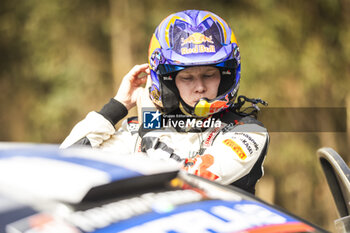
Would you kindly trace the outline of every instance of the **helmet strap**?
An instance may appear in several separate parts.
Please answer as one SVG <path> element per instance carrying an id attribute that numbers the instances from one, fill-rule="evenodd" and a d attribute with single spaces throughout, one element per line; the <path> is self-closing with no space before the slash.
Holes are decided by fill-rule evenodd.
<path id="1" fill-rule="evenodd" d="M 173 80 L 164 80 L 167 78 L 171 76 L 169 76 L 167 77 L 160 77 L 161 81 L 160 80 L 161 91 L 162 89 L 161 96 L 161 97 L 163 105 L 163 112 L 168 113 L 173 111 L 179 107 L 179 93 L 176 87 L 174 79 L 173 77 Z"/>

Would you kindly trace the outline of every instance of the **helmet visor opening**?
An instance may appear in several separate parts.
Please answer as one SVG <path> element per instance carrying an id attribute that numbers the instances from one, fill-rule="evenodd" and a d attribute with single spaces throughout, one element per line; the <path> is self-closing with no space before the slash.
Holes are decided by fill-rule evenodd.
<path id="1" fill-rule="evenodd" d="M 161 64 L 158 66 L 158 70 L 157 72 L 159 75 L 164 76 L 174 73 L 176 73 L 186 68 L 187 67 L 181 66 L 172 65 L 166 64 Z"/>

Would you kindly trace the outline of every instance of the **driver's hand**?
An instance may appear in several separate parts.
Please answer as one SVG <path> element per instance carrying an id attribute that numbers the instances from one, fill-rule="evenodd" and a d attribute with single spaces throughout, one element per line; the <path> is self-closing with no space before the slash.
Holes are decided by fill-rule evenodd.
<path id="1" fill-rule="evenodd" d="M 147 63 L 139 65 L 136 65 L 125 75 L 123 79 L 116 95 L 114 98 L 115 99 L 121 103 L 129 110 L 133 107 L 136 106 L 137 101 L 140 95 L 144 93 L 145 88 L 142 87 L 143 84 L 145 84 L 149 75 L 149 70 L 148 65 Z"/>

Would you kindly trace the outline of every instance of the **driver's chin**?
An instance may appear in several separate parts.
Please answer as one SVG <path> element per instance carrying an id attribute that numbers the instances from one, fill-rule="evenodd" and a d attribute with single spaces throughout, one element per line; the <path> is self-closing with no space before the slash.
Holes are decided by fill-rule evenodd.
<path id="1" fill-rule="evenodd" d="M 197 102 L 194 102 L 190 104 L 186 103 L 191 107 L 194 108 L 194 106 L 195 106 Z"/>

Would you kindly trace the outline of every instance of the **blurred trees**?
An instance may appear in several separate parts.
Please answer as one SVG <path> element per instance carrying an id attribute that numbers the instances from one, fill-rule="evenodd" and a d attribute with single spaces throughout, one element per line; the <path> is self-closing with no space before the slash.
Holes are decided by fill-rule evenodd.
<path id="1" fill-rule="evenodd" d="M 108 4 L 102 1 L 87 1 L 83 3 L 79 1 L 34 1 L 1 1 L 0 6 L 1 11 L 0 28 L 1 69 L 0 73 L 1 87 L 1 122 L 3 127 L 0 133 L 1 140 L 22 141 L 35 141 L 58 142 L 67 134 L 68 130 L 74 123 L 69 124 L 71 120 L 76 121 L 81 118 L 82 111 L 87 111 L 97 106 L 105 97 L 106 90 L 112 92 L 111 85 L 109 23 L 108 19 L 109 15 Z"/>
<path id="2" fill-rule="evenodd" d="M 163 18 L 174 12 L 187 9 L 205 9 L 221 15 L 233 28 L 240 46 L 242 57 L 242 77 L 240 93 L 252 97 L 260 97 L 268 101 L 271 107 L 350 107 L 349 85 L 350 57 L 350 5 L 348 0 L 283 0 L 220 1 L 198 0 L 192 1 L 178 0 L 163 1 L 151 0 L 138 1 L 104 0 L 96 1 L 90 0 L 32 1 L 4 0 L 0 2 L 0 125 L 0 141 L 26 141 L 52 143 L 60 143 L 76 123 L 92 110 L 99 110 L 108 99 L 114 96 L 121 78 L 134 64 L 147 62 L 147 53 L 149 40 L 155 28 Z M 285 208 L 290 211 L 331 230 L 333 221 L 336 217 L 334 205 L 315 155 L 316 149 L 323 146 L 332 146 L 349 162 L 349 133 L 324 132 L 320 133 L 283 133 L 271 132 L 271 144 L 265 164 L 266 176 L 259 184 L 258 195 Z"/>

